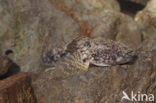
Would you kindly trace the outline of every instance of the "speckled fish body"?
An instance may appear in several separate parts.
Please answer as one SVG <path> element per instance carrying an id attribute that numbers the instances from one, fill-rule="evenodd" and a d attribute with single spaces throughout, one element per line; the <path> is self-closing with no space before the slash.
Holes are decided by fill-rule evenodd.
<path id="1" fill-rule="evenodd" d="M 53 63 L 54 65 L 54 62 L 58 61 L 61 57 L 65 57 L 67 53 L 68 54 L 72 54 L 75 52 L 77 52 L 79 55 L 79 62 L 87 67 L 91 64 L 98 66 L 110 66 L 114 65 L 123 64 L 130 62 L 134 59 L 135 55 L 135 52 L 127 46 L 121 43 L 114 41 L 110 40 L 106 40 L 102 38 L 94 38 L 82 37 L 78 37 L 68 44 L 63 48 L 58 48 L 53 50 L 49 55 L 49 56 L 47 55 L 44 57 L 48 58 L 49 63 Z"/>

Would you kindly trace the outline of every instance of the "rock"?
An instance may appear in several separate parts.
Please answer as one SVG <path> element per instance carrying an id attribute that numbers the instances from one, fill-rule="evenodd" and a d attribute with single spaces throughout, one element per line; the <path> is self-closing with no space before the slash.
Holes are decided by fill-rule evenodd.
<path id="1" fill-rule="evenodd" d="M 140 49 L 143 50 L 150 50 L 148 51 L 155 50 L 156 48 L 156 44 L 155 46 L 156 42 L 156 34 L 155 36 L 153 35 L 150 37 L 146 37 L 142 44 L 141 43 Z"/>
<path id="2" fill-rule="evenodd" d="M 142 46 L 142 47 L 147 49 L 148 48 L 150 50 L 156 48 L 155 43 L 156 45 L 156 34 L 155 36 L 156 32 L 156 12 L 155 14 L 156 10 L 156 1 L 154 0 L 150 0 L 152 1 L 149 1 L 147 5 L 142 11 L 138 12 L 135 18 L 136 23 L 137 22 L 143 33 L 143 36 L 144 42 Z"/>
<path id="3" fill-rule="evenodd" d="M 59 7 L 61 6 L 65 8 L 76 15 L 78 15 L 78 16 L 90 13 L 103 11 L 105 9 L 116 11 L 120 11 L 120 7 L 117 1 L 115 0 L 103 0 L 105 1 L 101 0 L 84 0 L 86 1 L 82 0 L 70 0 L 66 1 L 62 0 L 53 0 L 55 4 L 59 6 Z"/>
<path id="4" fill-rule="evenodd" d="M 12 76 L 6 79 L 0 81 L 0 103 L 36 103 L 35 96 L 34 98 L 33 90 L 31 86 L 31 75 L 27 73 L 19 73 L 19 74 Z"/>
<path id="5" fill-rule="evenodd" d="M 2 76 L 6 74 L 11 66 L 13 62 L 6 56 L 4 55 L 0 52 L 0 76 Z"/>
<path id="6" fill-rule="evenodd" d="M 95 18 L 99 16 L 101 17 L 104 10 L 110 10 L 119 12 L 120 10 L 120 8 L 118 2 L 115 0 L 104 0 L 106 1 L 100 0 L 78 0 L 80 1 L 74 0 L 65 1 L 59 0 L 53 0 L 54 4 L 69 16 L 71 16 L 73 19 L 74 20 L 79 24 L 80 28 L 80 32 L 82 35 L 93 36 L 91 35 L 96 35 L 93 30 L 95 26 L 97 23 L 94 21 L 88 20 L 91 19 L 97 19 Z M 100 19 L 98 23 L 101 22 L 101 19 Z M 101 29 L 100 26 L 99 29 Z"/>
<path id="7" fill-rule="evenodd" d="M 130 46 L 131 47 L 136 48 L 140 45 L 141 41 L 141 32 L 138 26 L 131 17 L 128 16 L 119 12 L 110 11 L 108 10 L 104 10 L 104 11 L 97 14 L 95 12 L 95 14 L 88 15 L 82 16 L 83 21 L 84 20 L 87 20 L 91 27 L 93 32 L 93 36 L 99 36 L 110 39 L 119 41 L 125 44 Z M 97 18 L 96 14 L 97 15 L 99 16 Z"/>
<path id="8" fill-rule="evenodd" d="M 70 2 L 58 0 L 54 2 L 59 8 L 67 14 L 71 16 L 74 20 L 80 24 L 80 27 L 85 28 L 84 32 L 82 29 L 81 33 L 85 35 L 86 35 L 87 31 L 92 31 L 88 33 L 92 33 L 89 35 L 96 36 L 100 36 L 102 35 L 103 37 L 111 39 L 120 41 L 135 48 L 141 43 L 141 32 L 138 27 L 137 25 L 132 18 L 121 13 L 119 11 L 118 7 L 115 7 L 116 10 L 108 8 L 107 7 L 108 6 L 101 6 L 107 8 L 105 9 L 100 9 L 100 6 L 98 6 L 98 9 L 94 9 L 94 6 L 88 6 L 88 9 L 87 7 L 87 3 L 88 5 L 92 3 L 96 4 L 95 5 L 103 1 L 96 1 L 98 2 L 94 3 L 94 2 L 86 1 L 83 0 L 78 2 L 79 3 L 75 3 L 77 1 L 74 1 Z M 109 4 L 112 2 L 110 1 L 104 1 L 100 4 L 102 5 Z M 114 2 L 115 5 L 115 1 L 111 1 Z M 74 3 L 77 4 L 75 6 Z M 97 0 L 92 0 L 95 1 Z M 85 31 L 86 29 L 86 33 Z"/>
<path id="9" fill-rule="evenodd" d="M 1 0 L 0 3 L 0 20 L 1 18 L 0 25 L 0 47 L 4 53 L 6 51 L 9 49 L 15 52 L 14 53 L 13 61 L 19 65 L 21 69 L 21 71 L 32 72 L 40 72 L 41 68 L 40 63 L 40 56 L 42 51 L 46 49 L 50 49 L 57 45 L 62 45 L 68 42 L 76 36 L 77 36 L 79 28 L 78 24 L 70 17 L 60 10 L 49 0 L 41 1 L 43 0 L 36 0 L 32 1 L 30 0 L 26 1 L 22 0 L 23 1 L 17 1 Z M 46 44 L 47 45 L 46 48 L 44 48 Z"/>
<path id="10" fill-rule="evenodd" d="M 149 93 L 156 94 L 155 86 L 156 70 L 155 71 L 156 66 L 155 33 L 155 1 L 151 0 L 145 9 L 137 14 L 134 22 L 133 18 L 120 12 L 120 8 L 117 0 L 32 0 L 0 0 L 0 50 L 5 53 L 10 50 L 14 52 L 12 59 L 21 69 L 21 71 L 32 72 L 36 72 L 40 74 L 32 81 L 33 85 L 31 85 L 31 77 L 26 73 L 20 73 L 0 81 L 0 102 L 5 103 L 9 102 L 18 103 L 87 103 L 117 103 L 121 101 L 123 91 L 129 94 L 131 91 L 143 93 Z M 138 58 L 130 64 L 121 65 L 109 67 L 97 67 L 90 65 L 89 69 L 84 69 L 81 64 L 76 63 L 74 57 L 69 56 L 60 60 L 56 66 L 47 68 L 42 64 L 40 56 L 45 52 L 57 47 L 64 47 L 66 43 L 68 43 L 79 35 L 85 35 L 89 36 L 115 40 L 123 43 L 131 47 L 138 48 L 140 44 L 144 47 L 139 49 L 138 54 Z M 144 34 L 143 37 L 144 40 L 142 44 L 142 30 Z M 4 60 L 9 61 L 4 56 Z M 7 63 L 0 62 L 2 65 Z M 7 68 L 8 64 L 3 66 Z M 0 67 L 0 70 L 6 69 Z M 124 100 L 124 102 L 132 102 Z M 141 4 L 143 2 L 138 0 Z"/>
<path id="11" fill-rule="evenodd" d="M 118 12 L 120 10 L 119 5 L 116 0 L 109 0 L 105 1 L 99 0 L 92 0 L 92 2 L 83 0 L 79 1 L 74 0 L 72 1 L 49 0 L 41 1 L 43 0 L 25 1 L 11 1 L 7 0 L 5 1 L 1 0 L 0 3 L 0 20 L 1 18 L 0 25 L 0 41 L 1 45 L 0 46 L 3 52 L 10 50 L 14 51 L 13 61 L 19 65 L 22 71 L 29 72 L 41 72 L 43 69 L 42 64 L 40 60 L 40 55 L 45 52 L 57 46 L 61 46 L 72 40 L 80 34 L 86 35 L 101 36 L 101 35 L 107 39 L 108 38 L 120 41 L 133 47 L 137 47 L 141 41 L 141 34 L 137 26 L 134 22 L 132 18 Z M 130 37 L 132 39 L 126 39 Z M 25 8 L 22 7 L 25 6 Z"/>
<path id="12" fill-rule="evenodd" d="M 105 103 L 103 102 L 111 103 L 115 103 L 120 102 L 123 95 L 122 92 L 125 91 L 129 96 L 132 91 L 136 93 L 141 92 L 139 93 L 145 94 L 143 93 L 153 94 L 153 96 L 156 92 L 155 86 L 156 80 L 155 82 L 156 74 L 156 66 L 155 62 L 156 58 L 156 50 L 155 50 L 151 52 L 147 51 L 143 51 L 139 53 L 138 58 L 134 64 L 130 64 L 118 66 L 108 67 L 97 67 L 91 66 L 88 71 L 84 71 L 76 74 L 67 75 L 67 73 L 66 72 L 70 73 L 71 71 L 63 71 L 63 69 L 60 69 L 60 66 L 57 67 L 47 71 L 41 74 L 38 78 L 33 81 L 33 86 L 35 94 L 37 98 L 38 103 Z M 130 103 L 130 101 L 124 100 L 123 101 L 123 102 Z M 66 68 L 64 65 L 64 69 Z"/>
<path id="13" fill-rule="evenodd" d="M 153 35 L 155 35 L 156 29 L 156 24 L 155 26 L 156 22 L 156 12 L 155 14 L 156 10 L 156 1 L 154 0 L 150 0 L 152 1 L 148 2 L 147 6 L 141 11 L 137 13 L 136 18 L 135 16 L 135 20 L 139 25 L 139 26 L 142 30 L 144 35 L 144 39 L 147 37 L 149 37 Z"/>

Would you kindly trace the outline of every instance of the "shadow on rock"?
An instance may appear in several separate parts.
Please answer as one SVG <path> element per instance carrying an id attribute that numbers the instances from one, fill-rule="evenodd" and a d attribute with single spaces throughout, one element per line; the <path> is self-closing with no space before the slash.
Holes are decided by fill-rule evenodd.
<path id="1" fill-rule="evenodd" d="M 19 73 L 21 69 L 20 69 L 19 65 L 13 62 L 9 68 L 7 73 L 2 76 L 0 76 L 0 80 L 4 79 L 15 74 Z"/>

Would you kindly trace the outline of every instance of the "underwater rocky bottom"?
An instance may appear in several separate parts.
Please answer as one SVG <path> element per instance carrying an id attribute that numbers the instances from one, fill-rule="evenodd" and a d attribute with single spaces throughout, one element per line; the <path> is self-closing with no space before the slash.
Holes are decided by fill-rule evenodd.
<path id="1" fill-rule="evenodd" d="M 32 0 L 23 1 L 13 0 L 0 0 L 0 103 L 130 103 L 134 102 L 139 103 L 148 103 L 153 102 L 153 99 L 156 94 L 156 21 L 156 17 L 155 13 L 156 9 L 156 1 L 154 0 L 98 0 Z M 137 51 L 137 58 L 130 63 L 105 67 L 90 65 L 88 69 L 81 69 L 83 70 L 74 69 L 74 57 L 70 57 L 67 59 L 60 59 L 60 63 L 54 66 L 44 65 L 41 60 L 41 55 L 57 47 L 65 47 L 67 43 L 71 42 L 74 38 L 82 36 L 82 35 L 91 38 L 99 38 L 109 39 L 122 43 Z M 75 66 L 80 66 L 80 63 Z M 70 48 L 69 51 L 74 48 Z"/>

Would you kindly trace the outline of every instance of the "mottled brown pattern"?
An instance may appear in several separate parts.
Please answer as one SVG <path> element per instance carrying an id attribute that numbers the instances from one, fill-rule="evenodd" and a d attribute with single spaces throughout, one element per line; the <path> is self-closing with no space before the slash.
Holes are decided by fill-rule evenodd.
<path id="1" fill-rule="evenodd" d="M 75 39 L 71 42 L 61 48 L 55 48 L 52 50 L 42 55 L 45 55 L 43 56 L 42 56 L 43 64 L 48 64 L 52 65 L 57 63 L 56 62 L 60 60 L 60 58 L 64 58 L 67 54 L 72 54 L 75 52 L 77 52 L 78 53 L 80 57 L 78 57 L 80 61 L 79 61 L 82 65 L 89 66 L 89 64 L 93 64 L 99 66 L 110 66 L 120 64 L 124 64 L 133 61 L 134 58 L 136 54 L 135 53 L 132 49 L 129 48 L 125 45 L 121 43 L 110 40 L 106 40 L 103 38 L 91 38 L 82 36 Z M 77 60 L 76 62 L 78 62 Z"/>

